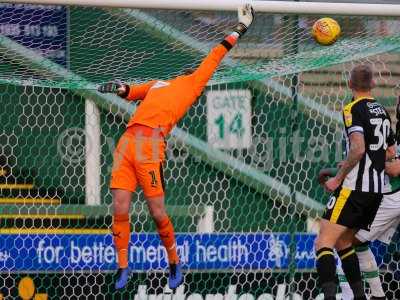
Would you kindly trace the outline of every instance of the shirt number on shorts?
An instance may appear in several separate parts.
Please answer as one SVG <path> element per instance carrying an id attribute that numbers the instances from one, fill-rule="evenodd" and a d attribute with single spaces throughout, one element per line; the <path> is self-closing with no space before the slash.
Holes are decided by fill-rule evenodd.
<path id="1" fill-rule="evenodd" d="M 157 185 L 157 181 L 155 171 L 149 171 L 149 175 L 151 176 L 151 185 L 154 187 L 158 186 Z"/>
<path id="2" fill-rule="evenodd" d="M 331 196 L 327 204 L 327 208 L 330 210 L 331 209 L 335 206 L 336 201 L 336 197 L 335 196 Z"/>

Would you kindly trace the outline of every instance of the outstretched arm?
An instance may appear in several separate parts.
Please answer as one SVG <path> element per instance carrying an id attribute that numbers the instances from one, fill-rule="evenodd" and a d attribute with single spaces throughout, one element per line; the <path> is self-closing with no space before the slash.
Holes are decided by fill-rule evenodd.
<path id="1" fill-rule="evenodd" d="M 133 100 L 133 101 L 137 100 L 141 100 L 145 98 L 147 94 L 150 89 L 156 82 L 157 81 L 151 81 L 141 84 L 135 84 L 128 86 L 127 84 L 125 87 L 124 95 L 120 96 L 128 100 Z"/>
<path id="2" fill-rule="evenodd" d="M 117 82 L 109 82 L 98 87 L 98 91 L 102 93 L 113 93 L 127 100 L 139 100 L 144 99 L 147 93 L 152 86 L 156 81 L 150 81 L 143 84 L 136 84 L 130 85 Z"/>
<path id="3" fill-rule="evenodd" d="M 225 38 L 219 45 L 212 49 L 208 55 L 203 61 L 194 73 L 193 75 L 195 78 L 195 87 L 198 94 L 200 94 L 211 77 L 228 51 L 234 46 L 239 38 L 244 35 L 248 28 L 252 24 L 254 17 L 254 10 L 250 4 L 247 4 L 238 8 L 238 16 L 239 22 L 232 33 Z"/>

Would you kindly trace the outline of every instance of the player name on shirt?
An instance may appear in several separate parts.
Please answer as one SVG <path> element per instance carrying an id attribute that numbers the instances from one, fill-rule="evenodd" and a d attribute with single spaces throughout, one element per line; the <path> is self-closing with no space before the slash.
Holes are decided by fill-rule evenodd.
<path id="1" fill-rule="evenodd" d="M 367 105 L 368 108 L 370 113 L 376 116 L 382 115 L 386 115 L 386 111 L 385 110 L 379 103 L 373 102 L 368 102 Z"/>

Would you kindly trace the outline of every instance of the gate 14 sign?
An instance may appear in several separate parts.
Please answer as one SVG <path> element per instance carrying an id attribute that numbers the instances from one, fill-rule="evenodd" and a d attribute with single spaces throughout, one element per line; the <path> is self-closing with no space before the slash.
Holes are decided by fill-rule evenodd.
<path id="1" fill-rule="evenodd" d="M 238 149 L 249 148 L 251 143 L 251 94 L 249 90 L 227 90 L 223 91 L 209 91 L 207 94 L 207 127 L 208 143 L 216 148 L 225 149 Z"/>

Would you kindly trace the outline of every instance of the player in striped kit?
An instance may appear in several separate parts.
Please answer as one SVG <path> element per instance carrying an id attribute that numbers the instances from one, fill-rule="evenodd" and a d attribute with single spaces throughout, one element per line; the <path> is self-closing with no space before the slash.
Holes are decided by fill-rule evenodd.
<path id="1" fill-rule="evenodd" d="M 385 163 L 387 149 L 394 147 L 390 139 L 390 132 L 391 124 L 389 115 L 383 106 L 376 102 L 372 96 L 372 90 L 375 85 L 371 68 L 366 65 L 359 65 L 352 69 L 348 87 L 352 88 L 353 100 L 343 108 L 343 114 L 347 154 L 346 159 L 342 162 L 336 175 L 325 182 L 324 186 L 327 191 L 333 192 L 328 202 L 327 207 L 320 224 L 320 232 L 315 243 L 317 262 L 317 269 L 320 285 L 324 293 L 324 300 L 335 300 L 337 287 L 336 280 L 336 267 L 333 248 L 337 250 L 347 279 L 354 294 L 354 300 L 366 300 L 357 256 L 353 247 L 353 241 L 355 233 L 362 228 L 368 230 L 373 221 L 383 196 Z"/>
<path id="2" fill-rule="evenodd" d="M 369 246 L 370 241 L 378 240 L 386 244 L 390 243 L 395 232 L 400 222 L 400 161 L 399 157 L 400 153 L 400 98 L 399 96 L 396 112 L 397 119 L 396 132 L 396 148 L 395 159 L 390 158 L 386 163 L 385 171 L 390 179 L 386 180 L 385 191 L 381 205 L 380 205 L 375 218 L 371 226 L 369 231 L 365 230 L 361 230 L 356 233 L 354 243 L 361 271 L 365 280 L 369 285 L 371 292 L 371 300 L 381 300 L 386 299 L 385 295 L 379 275 L 379 270 L 374 256 Z M 340 286 L 342 291 L 342 300 L 350 300 L 354 298 L 353 293 L 340 266 L 339 265 L 338 270 Z M 330 170 L 326 169 L 320 171 L 320 182 L 325 180 L 326 176 L 334 176 Z"/>

